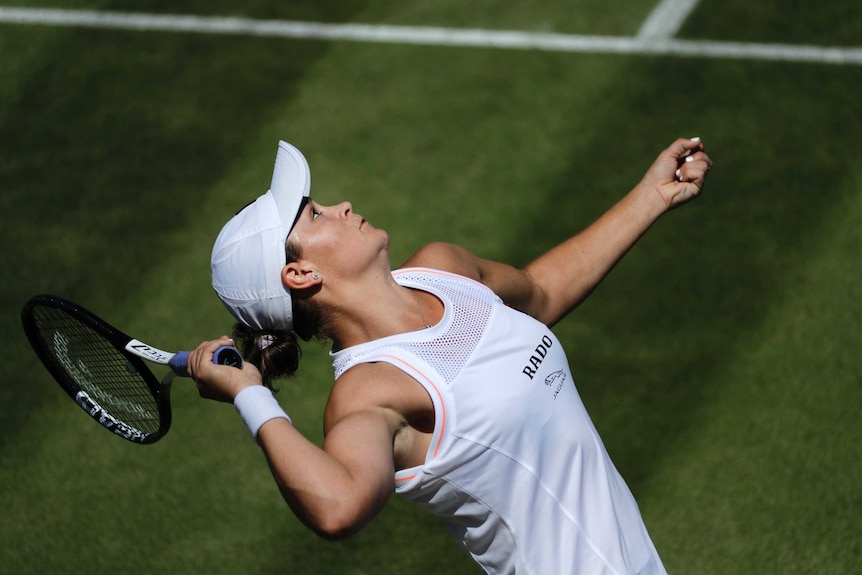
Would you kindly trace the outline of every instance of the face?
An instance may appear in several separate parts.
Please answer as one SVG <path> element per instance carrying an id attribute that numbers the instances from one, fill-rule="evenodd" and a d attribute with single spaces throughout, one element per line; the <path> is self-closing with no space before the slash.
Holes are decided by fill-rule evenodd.
<path id="1" fill-rule="evenodd" d="M 388 236 L 385 231 L 375 228 L 361 216 L 354 212 L 350 203 L 346 202 L 330 206 L 322 205 L 310 199 L 300 210 L 295 224 L 288 237 L 292 241 L 299 245 L 304 260 L 317 267 L 317 271 L 326 275 L 337 273 L 349 274 L 366 270 L 375 262 L 385 258 L 388 267 Z"/>

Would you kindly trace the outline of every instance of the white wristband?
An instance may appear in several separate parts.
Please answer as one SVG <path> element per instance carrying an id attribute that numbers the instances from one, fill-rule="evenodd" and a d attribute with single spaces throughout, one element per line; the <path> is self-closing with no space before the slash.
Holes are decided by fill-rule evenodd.
<path id="1" fill-rule="evenodd" d="M 292 423 L 290 418 L 281 407 L 275 398 L 270 389 L 261 385 L 253 385 L 243 389 L 234 399 L 234 405 L 256 441 L 260 426 L 273 419 L 282 418 Z"/>

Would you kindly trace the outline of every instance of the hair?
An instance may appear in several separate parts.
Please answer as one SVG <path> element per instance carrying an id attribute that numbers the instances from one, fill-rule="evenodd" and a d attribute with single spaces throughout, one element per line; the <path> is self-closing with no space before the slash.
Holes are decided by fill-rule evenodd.
<path id="1" fill-rule="evenodd" d="M 309 301 L 310 292 L 293 292 L 291 296 L 294 326 L 292 331 L 276 330 L 254 330 L 241 323 L 234 325 L 233 338 L 244 359 L 257 367 L 261 373 L 263 384 L 274 391 L 273 381 L 285 377 L 292 377 L 298 370 L 302 352 L 298 337 L 307 342 L 314 341 L 325 342 L 328 338 L 327 323 L 322 309 Z M 302 257 L 301 250 L 298 244 L 288 239 L 285 243 L 286 263 L 297 261 Z"/>

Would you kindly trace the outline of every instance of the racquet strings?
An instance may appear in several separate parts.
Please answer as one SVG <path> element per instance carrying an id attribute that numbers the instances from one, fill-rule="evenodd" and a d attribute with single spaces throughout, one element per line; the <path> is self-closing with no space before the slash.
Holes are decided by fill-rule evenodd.
<path id="1" fill-rule="evenodd" d="M 105 337 L 63 310 L 53 307 L 37 305 L 32 311 L 39 333 L 55 364 L 66 376 L 66 385 L 75 393 L 83 391 L 106 412 L 115 418 L 147 434 L 157 433 L 160 426 L 160 416 L 158 406 L 146 381 L 132 362 Z"/>

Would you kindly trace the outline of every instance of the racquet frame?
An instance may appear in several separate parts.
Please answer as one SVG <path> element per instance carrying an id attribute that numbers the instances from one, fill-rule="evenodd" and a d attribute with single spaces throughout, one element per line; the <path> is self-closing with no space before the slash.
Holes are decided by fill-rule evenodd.
<path id="1" fill-rule="evenodd" d="M 22 310 L 22 322 L 25 333 L 32 347 L 49 372 L 72 399 L 93 418 L 110 431 L 134 443 L 149 444 L 157 441 L 167 433 L 171 423 L 170 392 L 170 378 L 165 378 L 161 384 L 141 358 L 166 365 L 175 355 L 150 346 L 129 336 L 81 306 L 59 297 L 48 295 L 37 295 L 29 300 Z M 71 354 L 64 357 L 58 345 L 51 346 L 45 340 L 37 322 L 36 311 L 38 307 L 48 307 L 60 310 L 99 336 L 125 358 L 128 370 L 133 371 L 142 379 L 154 401 L 158 411 L 159 425 L 155 432 L 143 431 L 113 416 L 89 393 L 76 382 L 76 369 L 82 369 Z"/>

